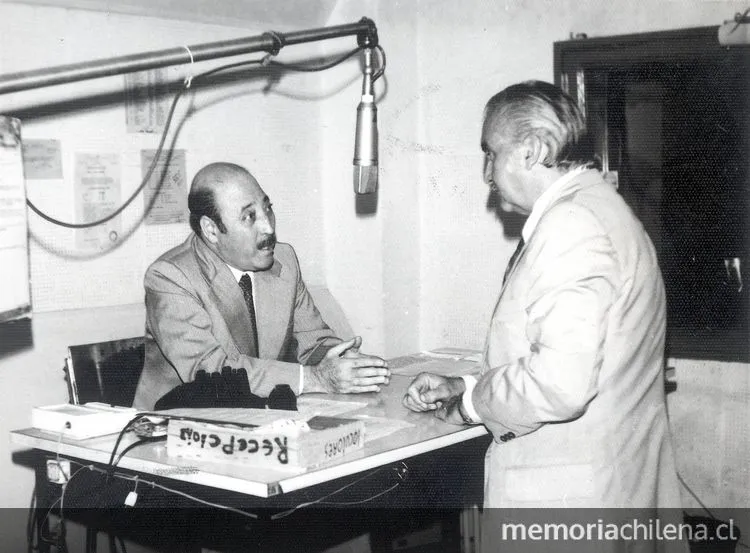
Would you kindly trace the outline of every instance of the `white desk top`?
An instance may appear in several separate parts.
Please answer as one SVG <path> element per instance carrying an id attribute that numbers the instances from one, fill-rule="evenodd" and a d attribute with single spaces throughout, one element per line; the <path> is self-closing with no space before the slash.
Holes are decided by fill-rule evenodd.
<path id="1" fill-rule="evenodd" d="M 382 466 L 487 434 L 484 426 L 454 426 L 436 419 L 432 413 L 414 413 L 402 406 L 401 400 L 412 376 L 393 375 L 390 384 L 379 393 L 325 396 L 331 399 L 366 402 L 367 406 L 356 412 L 374 416 L 407 421 L 414 426 L 366 443 L 363 451 L 352 453 L 332 465 L 307 471 L 299 470 L 266 470 L 234 464 L 193 460 L 167 456 L 165 442 L 146 443 L 133 448 L 119 461 L 118 467 L 158 476 L 232 491 L 259 497 L 269 497 L 301 489 Z M 115 435 L 79 440 L 60 439 L 60 435 L 30 428 L 11 432 L 11 439 L 13 443 L 88 461 L 107 464 L 116 439 Z M 131 432 L 123 438 L 117 454 L 137 439 Z"/>

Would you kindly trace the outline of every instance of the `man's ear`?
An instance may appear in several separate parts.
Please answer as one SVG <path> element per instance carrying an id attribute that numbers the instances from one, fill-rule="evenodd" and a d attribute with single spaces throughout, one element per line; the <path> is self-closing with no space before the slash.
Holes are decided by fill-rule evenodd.
<path id="1" fill-rule="evenodd" d="M 547 155 L 548 150 L 546 145 L 536 136 L 528 136 L 523 142 L 523 162 L 526 169 L 529 170 L 533 168 L 537 163 L 542 164 Z"/>
<path id="2" fill-rule="evenodd" d="M 207 216 L 203 215 L 200 219 L 200 224 L 202 232 L 203 237 L 209 242 L 213 244 L 217 243 L 218 239 L 216 234 L 219 232 L 218 228 L 216 224 L 212 219 Z"/>

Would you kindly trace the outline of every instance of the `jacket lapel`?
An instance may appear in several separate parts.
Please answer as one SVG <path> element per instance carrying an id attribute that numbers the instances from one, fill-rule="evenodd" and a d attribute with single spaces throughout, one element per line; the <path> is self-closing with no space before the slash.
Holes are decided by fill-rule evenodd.
<path id="1" fill-rule="evenodd" d="M 217 308 L 222 315 L 229 331 L 238 349 L 242 354 L 257 357 L 256 347 L 250 330 L 251 326 L 250 316 L 241 289 L 227 265 L 207 247 L 199 237 L 195 236 L 193 245 L 201 270 L 209 285 L 209 293 L 213 295 Z"/>
<path id="2" fill-rule="evenodd" d="M 604 182 L 598 170 L 591 169 L 582 172 L 559 191 L 557 198 L 549 204 L 542 214 L 539 220 L 541 222 L 546 212 L 553 206 L 568 197 L 587 187 Z M 501 288 L 500 296 L 501 298 L 508 283 L 512 280 L 512 276 L 516 271 L 517 267 L 521 264 L 522 259 L 529 244 L 525 243 L 523 247 L 518 253 L 514 261 L 514 265 L 510 269 Z M 535 232 L 532 232 L 528 242 L 533 241 Z"/>
<path id="3" fill-rule="evenodd" d="M 583 172 L 567 184 L 559 193 L 557 197 L 545 210 L 540 219 L 540 223 L 543 218 L 545 213 L 553 206 L 573 194 L 583 189 L 596 184 L 604 182 L 601 177 L 599 172 L 595 170 L 588 170 Z M 513 280 L 513 275 L 518 269 L 522 262 L 529 245 L 534 239 L 535 229 L 516 257 L 515 261 L 501 287 L 500 293 L 493 312 L 493 321 L 499 308 L 507 287 Z M 490 343 L 490 334 L 488 333 L 483 347 L 484 352 L 481 373 L 485 372 L 490 368 L 488 365 L 488 354 Z"/>
<path id="4" fill-rule="evenodd" d="M 266 271 L 255 272 L 255 302 L 256 316 L 259 340 L 259 353 L 262 358 L 275 358 L 280 352 L 288 332 L 289 314 L 284 315 L 284 310 L 294 305 L 295 284 L 286 282 L 283 264 L 276 258 L 271 268 Z"/>
<path id="5" fill-rule="evenodd" d="M 501 298 L 506 287 L 511 280 L 512 275 L 514 274 L 522 259 L 525 253 L 527 246 L 525 242 L 520 250 L 519 250 L 513 255 L 509 261 L 509 264 L 512 263 L 512 266 L 508 267 L 501 289 L 500 296 Z"/>

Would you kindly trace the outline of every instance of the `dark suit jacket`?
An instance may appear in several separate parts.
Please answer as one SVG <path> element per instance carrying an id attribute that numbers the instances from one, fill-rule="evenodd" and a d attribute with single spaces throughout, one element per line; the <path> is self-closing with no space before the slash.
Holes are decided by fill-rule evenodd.
<path id="1" fill-rule="evenodd" d="M 145 365 L 136 391 L 134 406 L 139 409 L 152 409 L 159 398 L 182 383 L 192 381 L 198 370 L 219 371 L 225 364 L 235 368 L 245 368 L 248 374 L 251 392 L 266 397 L 276 384 L 288 384 L 297 393 L 299 385 L 299 364 L 312 364 L 321 358 L 329 348 L 340 342 L 322 319 L 302 279 L 296 254 L 289 244 L 277 243 L 274 263 L 270 270 L 255 272 L 255 303 L 259 344 L 257 357 L 250 357 L 253 348 L 249 314 L 240 287 L 227 265 L 210 250 L 198 236 L 192 234 L 185 242 L 164 254 L 148 268 L 145 276 L 146 304 L 147 312 Z"/>

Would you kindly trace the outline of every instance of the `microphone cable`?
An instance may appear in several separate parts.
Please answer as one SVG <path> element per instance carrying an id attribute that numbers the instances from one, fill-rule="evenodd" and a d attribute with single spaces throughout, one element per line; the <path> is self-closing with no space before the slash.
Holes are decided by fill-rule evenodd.
<path id="1" fill-rule="evenodd" d="M 45 220 L 58 226 L 74 229 L 80 229 L 91 228 L 109 221 L 124 211 L 146 187 L 161 157 L 177 104 L 183 93 L 189 90 L 193 81 L 203 79 L 217 73 L 237 68 L 255 65 L 279 67 L 294 71 L 316 72 L 326 70 L 336 66 L 350 58 L 363 48 L 358 47 L 328 62 L 317 65 L 309 65 L 290 63 L 284 63 L 272 60 L 273 54 L 268 54 L 262 58 L 232 63 L 217 67 L 191 77 L 189 81 L 184 82 L 182 87 L 178 90 L 174 97 L 153 159 L 141 183 L 125 202 L 110 214 L 96 221 L 85 223 L 72 223 L 60 220 L 41 211 L 30 199 L 26 198 L 26 204 L 32 211 Z M 382 75 L 385 69 L 385 54 L 382 48 L 378 45 L 378 49 L 381 54 L 382 62 L 377 76 Z M 158 194 L 155 194 L 145 212 L 147 213 L 155 201 Z"/>

